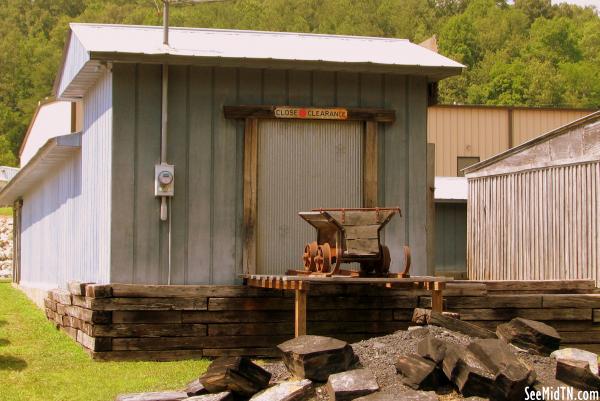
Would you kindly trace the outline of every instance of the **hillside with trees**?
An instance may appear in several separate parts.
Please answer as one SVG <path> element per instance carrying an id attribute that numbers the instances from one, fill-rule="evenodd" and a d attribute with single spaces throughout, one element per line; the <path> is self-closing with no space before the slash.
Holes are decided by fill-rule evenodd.
<path id="1" fill-rule="evenodd" d="M 595 9 L 563 4 L 552 6 L 548 0 L 421 0 L 232 0 L 228 2 L 173 6 L 171 10 L 171 26 L 180 26 L 248 29 L 376 36 L 406 38 L 418 43 L 436 34 L 440 52 L 468 66 L 462 76 L 443 81 L 440 86 L 440 103 L 600 108 L 600 17 Z M 160 0 L 0 0 L 0 141 L 0 165 L 16 165 L 18 147 L 38 101 L 50 95 L 53 82 L 60 61 L 69 21 L 87 22 L 161 25 Z"/>

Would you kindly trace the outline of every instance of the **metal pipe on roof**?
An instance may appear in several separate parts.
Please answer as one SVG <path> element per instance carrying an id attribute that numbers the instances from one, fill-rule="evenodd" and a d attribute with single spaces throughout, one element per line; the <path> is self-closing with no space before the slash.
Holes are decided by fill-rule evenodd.
<path id="1" fill-rule="evenodd" d="M 169 1 L 167 0 L 163 0 L 163 44 L 167 46 L 169 45 Z"/>

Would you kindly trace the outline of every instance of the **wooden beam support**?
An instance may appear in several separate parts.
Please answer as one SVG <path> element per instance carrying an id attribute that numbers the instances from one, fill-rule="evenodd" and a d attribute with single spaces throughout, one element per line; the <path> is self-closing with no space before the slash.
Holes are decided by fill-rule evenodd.
<path id="1" fill-rule="evenodd" d="M 307 334 L 307 290 L 299 288 L 295 290 L 295 338 Z"/>
<path id="2" fill-rule="evenodd" d="M 258 136 L 258 121 L 253 118 L 248 118 L 245 123 L 244 150 L 243 205 L 243 213 L 245 233 L 243 252 L 243 270 L 245 274 L 252 274 L 256 273 L 256 226 L 257 204 L 257 180 Z"/>

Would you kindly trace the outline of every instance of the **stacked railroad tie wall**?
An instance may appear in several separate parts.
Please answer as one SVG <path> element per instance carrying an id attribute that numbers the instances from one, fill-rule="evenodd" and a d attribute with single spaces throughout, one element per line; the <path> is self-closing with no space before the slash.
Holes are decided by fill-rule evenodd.
<path id="1" fill-rule="evenodd" d="M 95 360 L 172 360 L 227 355 L 276 356 L 274 345 L 293 337 L 293 291 L 260 289 L 241 286 L 163 286 L 118 284 L 106 285 L 70 283 L 69 290 L 52 290 L 45 301 L 47 317 L 84 347 Z M 460 312 L 462 319 L 490 329 L 517 316 L 545 321 L 555 327 L 562 335 L 565 344 L 600 352 L 600 297 L 591 279 L 566 282 L 483 282 L 457 281 L 448 284 L 444 292 L 446 310 Z M 414 307 L 430 307 L 430 298 L 425 291 L 410 289 L 388 289 L 372 286 L 342 285 L 312 285 L 309 292 L 308 309 L 308 333 L 337 337 L 352 342 L 393 332 L 409 327 Z"/>

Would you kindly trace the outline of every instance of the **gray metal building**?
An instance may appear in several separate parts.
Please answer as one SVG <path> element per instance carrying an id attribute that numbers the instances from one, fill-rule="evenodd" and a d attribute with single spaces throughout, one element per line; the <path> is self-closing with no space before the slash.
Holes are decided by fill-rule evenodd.
<path id="1" fill-rule="evenodd" d="M 510 150 L 466 169 L 469 182 L 467 244 L 467 263 L 469 278 L 479 280 L 553 280 L 594 279 L 600 284 L 600 112 L 596 112 L 531 140 Z"/>
<path id="2" fill-rule="evenodd" d="M 56 98 L 83 102 L 83 132 L 50 139 L 0 194 L 0 202 L 20 205 L 18 277 L 22 285 L 37 288 L 64 286 L 69 279 L 96 282 L 199 284 L 227 284 L 236 282 L 241 272 L 282 273 L 301 264 L 302 244 L 314 238 L 309 226 L 296 215 L 300 210 L 323 207 L 399 206 L 404 214 L 386 227 L 385 242 L 391 247 L 393 271 L 402 265 L 402 245 L 412 246 L 414 274 L 427 274 L 427 215 L 426 152 L 428 94 L 433 82 L 461 72 L 462 65 L 405 40 L 284 33 L 171 28 L 169 46 L 163 45 L 161 28 L 73 23 L 55 88 Z M 157 196 L 157 172 L 162 163 L 174 166 L 173 197 Z"/>

